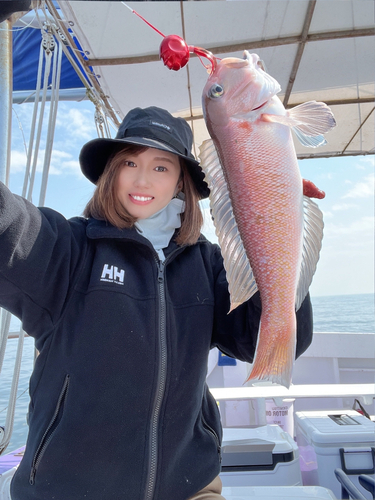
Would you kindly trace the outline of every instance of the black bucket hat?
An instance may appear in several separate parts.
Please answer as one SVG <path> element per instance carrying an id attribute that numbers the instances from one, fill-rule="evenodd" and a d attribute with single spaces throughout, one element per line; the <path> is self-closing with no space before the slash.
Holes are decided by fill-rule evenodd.
<path id="1" fill-rule="evenodd" d="M 190 127 L 184 119 L 172 116 L 168 111 L 157 107 L 149 107 L 144 109 L 140 108 L 133 109 L 126 115 L 119 128 L 115 139 L 98 138 L 90 141 L 82 147 L 79 157 L 80 166 L 83 173 L 90 181 L 96 184 L 104 169 L 110 156 L 127 144 L 131 144 L 150 147 L 174 153 L 185 160 L 194 183 L 202 199 L 207 198 L 210 192 L 207 184 L 204 180 L 204 174 L 199 164 L 195 159 L 191 152 L 193 137 Z"/>

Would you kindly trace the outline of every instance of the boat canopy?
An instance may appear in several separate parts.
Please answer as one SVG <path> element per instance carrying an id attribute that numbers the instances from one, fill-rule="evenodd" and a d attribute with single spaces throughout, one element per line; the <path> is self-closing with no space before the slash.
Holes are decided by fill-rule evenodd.
<path id="1" fill-rule="evenodd" d="M 196 148 L 208 137 L 201 106 L 201 94 L 208 75 L 201 61 L 193 55 L 186 67 L 178 71 L 169 71 L 159 59 L 159 47 L 162 40 L 160 33 L 180 35 L 190 45 L 207 49 L 217 57 L 243 57 L 244 50 L 257 53 L 265 64 L 266 69 L 281 85 L 280 97 L 286 109 L 310 100 L 325 101 L 331 108 L 338 124 L 327 136 L 327 144 L 316 149 L 308 148 L 295 141 L 298 158 L 373 154 L 375 150 L 374 119 L 374 78 L 375 54 L 374 4 L 372 0 L 253 0 L 241 1 L 219 0 L 199 2 L 173 2 L 153 1 L 135 2 L 107 1 L 46 0 L 46 6 L 59 26 L 71 58 L 79 63 L 96 94 L 102 99 L 107 113 L 117 125 L 132 107 L 158 105 L 188 120 L 193 130 Z M 36 22 L 25 28 L 29 21 L 25 15 L 22 20 L 24 29 L 13 33 L 14 89 L 14 102 L 21 102 L 26 98 L 30 100 L 30 91 L 35 88 L 41 35 Z M 85 96 L 84 85 L 67 59 L 66 51 L 63 56 L 59 99 L 80 100 Z M 159 34 L 130 10 L 135 9 L 141 16 L 158 29 Z M 35 15 L 31 10 L 28 17 Z"/>
<path id="2" fill-rule="evenodd" d="M 327 145 L 313 150 L 296 143 L 298 158 L 374 154 L 374 78 L 375 56 L 374 4 L 372 0 L 265 0 L 182 2 L 131 2 L 127 4 L 165 35 L 175 34 L 181 36 L 188 44 L 204 48 L 221 58 L 231 56 L 242 57 L 244 49 L 257 53 L 264 62 L 268 73 L 278 80 L 282 89 L 279 96 L 287 108 L 311 100 L 324 101 L 331 107 L 337 122 L 336 128 L 327 135 Z M 189 120 L 193 129 L 197 146 L 208 137 L 202 114 L 201 93 L 207 79 L 207 72 L 198 57 L 192 57 L 186 67 L 176 72 L 168 70 L 159 59 L 159 46 L 163 38 L 119 1 L 65 1 L 58 1 L 67 25 L 78 39 L 87 60 L 84 64 L 93 68 L 95 77 L 118 122 L 132 107 L 157 105 Z"/>

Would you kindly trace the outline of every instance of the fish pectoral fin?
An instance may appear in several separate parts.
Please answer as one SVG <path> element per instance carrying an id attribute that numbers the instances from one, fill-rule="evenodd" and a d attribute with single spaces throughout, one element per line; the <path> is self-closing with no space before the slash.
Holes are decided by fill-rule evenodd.
<path id="1" fill-rule="evenodd" d="M 327 144 L 323 134 L 335 127 L 336 123 L 332 112 L 328 106 L 322 102 L 310 101 L 294 107 L 287 111 L 286 115 L 280 115 L 262 114 L 262 120 L 282 124 L 291 127 L 302 145 L 309 147 L 316 147 Z"/>
<path id="2" fill-rule="evenodd" d="M 301 144 L 306 147 L 312 147 L 317 148 L 315 147 L 323 146 L 327 144 L 327 142 L 323 135 L 312 136 L 308 136 L 301 132 L 297 127 L 293 127 L 293 131 Z"/>
<path id="3" fill-rule="evenodd" d="M 304 133 L 299 129 L 299 125 L 296 125 L 294 119 L 288 115 L 261 114 L 261 120 L 264 121 L 282 124 L 291 128 L 302 145 L 308 147 L 316 147 L 324 145 L 327 143 L 323 135 L 313 136 L 309 136 Z"/>
<path id="4" fill-rule="evenodd" d="M 288 110 L 287 114 L 293 124 L 292 127 L 296 128 L 306 135 L 312 137 L 324 134 L 334 128 L 336 124 L 333 114 L 330 108 L 324 102 L 309 101 Z"/>
<path id="5" fill-rule="evenodd" d="M 304 214 L 303 244 L 300 276 L 296 296 L 296 310 L 298 310 L 306 296 L 316 269 L 322 244 L 324 222 L 323 224 L 323 215 L 316 203 L 312 201 L 309 197 L 304 196 L 303 200 Z"/>

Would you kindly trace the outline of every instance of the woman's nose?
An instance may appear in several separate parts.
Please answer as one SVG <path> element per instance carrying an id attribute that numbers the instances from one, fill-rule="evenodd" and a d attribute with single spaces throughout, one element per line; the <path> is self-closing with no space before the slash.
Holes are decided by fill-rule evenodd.
<path id="1" fill-rule="evenodd" d="M 134 183 L 136 186 L 147 187 L 151 184 L 150 179 L 150 177 L 146 171 L 142 169 L 137 170 L 137 174 Z"/>

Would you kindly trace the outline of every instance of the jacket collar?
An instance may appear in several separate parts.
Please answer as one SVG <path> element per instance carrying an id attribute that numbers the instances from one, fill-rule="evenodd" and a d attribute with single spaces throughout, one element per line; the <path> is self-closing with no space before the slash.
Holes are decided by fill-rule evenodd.
<path id="1" fill-rule="evenodd" d="M 93 239 L 120 239 L 134 241 L 149 247 L 154 251 L 151 243 L 145 238 L 133 227 L 131 228 L 119 229 L 104 221 L 91 218 L 87 221 L 86 233 L 88 238 Z M 175 236 L 173 236 L 165 253 L 167 256 L 176 249 L 179 248 L 183 249 L 186 246 L 180 247 L 175 241 Z M 207 242 L 207 239 L 201 234 L 197 243 L 202 243 Z"/>
<path id="2" fill-rule="evenodd" d="M 86 235 L 91 239 L 101 239 L 105 238 L 116 239 L 130 239 L 139 241 L 143 243 L 145 239 L 138 233 L 134 227 L 130 228 L 120 229 L 113 226 L 105 221 L 90 218 L 87 222 Z"/>
<path id="3" fill-rule="evenodd" d="M 147 246 L 157 257 L 157 254 L 149 240 L 144 237 L 133 227 L 131 228 L 119 229 L 106 222 L 92 218 L 87 221 L 86 233 L 88 238 L 93 240 L 100 239 L 117 239 L 131 241 Z M 179 248 L 182 250 L 184 247 L 179 247 L 175 241 L 173 236 L 165 253 L 166 257 L 177 249 Z"/>

